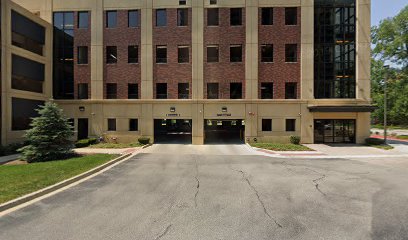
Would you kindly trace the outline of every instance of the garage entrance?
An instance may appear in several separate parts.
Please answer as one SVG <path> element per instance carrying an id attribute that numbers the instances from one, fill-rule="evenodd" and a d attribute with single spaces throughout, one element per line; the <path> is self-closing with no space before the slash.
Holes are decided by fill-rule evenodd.
<path id="1" fill-rule="evenodd" d="M 192 144 L 192 119 L 154 119 L 154 133 L 155 143 L 177 143 Z"/>
<path id="2" fill-rule="evenodd" d="M 244 143 L 245 127 L 245 121 L 241 119 L 235 120 L 208 120 L 210 119 L 204 121 L 204 141 L 206 144 L 223 143 Z"/>

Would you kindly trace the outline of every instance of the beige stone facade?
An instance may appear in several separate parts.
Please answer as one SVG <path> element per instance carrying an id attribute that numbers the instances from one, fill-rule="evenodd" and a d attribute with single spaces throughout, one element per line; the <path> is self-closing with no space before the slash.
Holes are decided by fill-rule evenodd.
<path id="1" fill-rule="evenodd" d="M 361 144 L 370 133 L 370 112 L 362 112 L 321 113 L 309 111 L 310 106 L 366 106 L 371 104 L 370 89 L 370 0 L 357 0 L 356 9 L 357 16 L 356 99 L 314 99 L 314 77 L 313 73 L 314 51 L 314 0 L 218 0 L 217 5 L 210 5 L 209 0 L 187 0 L 185 6 L 192 9 L 192 33 L 191 54 L 192 70 L 191 99 L 154 99 L 153 19 L 154 9 L 165 8 L 180 8 L 180 0 L 34 0 L 13 0 L 51 24 L 53 12 L 64 11 L 91 11 L 91 52 L 90 56 L 91 74 L 91 100 L 57 100 L 69 118 L 74 118 L 76 127 L 79 119 L 89 119 L 89 136 L 107 136 L 114 137 L 121 142 L 132 141 L 143 135 L 154 139 L 154 119 L 192 119 L 192 144 L 204 144 L 204 128 L 205 120 L 239 119 L 245 121 L 245 141 L 265 142 L 270 141 L 287 142 L 291 135 L 300 135 L 303 143 L 314 143 L 314 119 L 356 119 L 356 142 Z M 258 19 L 260 7 L 299 7 L 301 19 L 300 62 L 300 99 L 259 99 L 258 66 L 259 62 Z M 245 63 L 244 99 L 219 99 L 215 100 L 205 99 L 204 74 L 205 56 L 204 33 L 205 24 L 204 19 L 205 9 L 214 7 L 223 8 L 245 8 Z M 139 9 L 141 13 L 141 35 L 140 58 L 141 77 L 140 98 L 136 100 L 126 99 L 120 100 L 104 99 L 104 71 L 103 18 L 105 10 L 125 10 L 128 9 Z M 6 81 L 2 81 L 2 102 L 6 111 L 2 111 L 2 129 L 9 129 L 10 104 L 9 100 L 12 96 L 26 93 L 11 91 Z M 47 81 L 45 95 L 29 95 L 36 99 L 47 99 L 51 94 L 51 52 L 47 50 L 41 61 L 47 64 Z M 21 51 L 10 46 L 10 40 L 3 33 L 2 42 L 2 58 L 4 63 L 11 51 Z M 2 131 L 3 142 L 8 142 L 20 138 L 21 132 Z M 128 119 L 138 119 L 140 125 L 137 132 L 128 132 Z M 273 119 L 272 131 L 261 131 L 262 119 Z M 285 128 L 285 119 L 296 119 L 295 131 L 288 132 Z M 108 131 L 107 123 L 110 118 L 116 119 L 117 130 L 113 132 Z M 7 14 L 7 7 L 17 7 L 14 3 L 2 0 L 2 15 Z M 9 79 L 10 73 L 7 64 L 2 64 L 2 79 Z M 2 32 L 9 27 L 7 21 L 2 21 Z M 51 45 L 51 39 L 47 39 L 47 44 Z M 27 53 L 21 52 L 21 54 L 34 57 Z M 46 25 L 44 21 L 34 20 Z M 47 26 L 47 32 L 52 30 Z M 175 107 L 175 111 L 169 110 Z M 226 107 L 227 111 L 222 110 Z"/>

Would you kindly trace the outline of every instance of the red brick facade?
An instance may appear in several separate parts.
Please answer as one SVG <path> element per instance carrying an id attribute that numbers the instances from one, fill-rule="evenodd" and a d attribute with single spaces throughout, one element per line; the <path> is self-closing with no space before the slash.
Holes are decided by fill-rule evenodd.
<path id="1" fill-rule="evenodd" d="M 104 17 L 104 98 L 106 98 L 106 83 L 117 83 L 117 99 L 128 99 L 128 83 L 138 83 L 138 94 L 140 97 L 141 71 L 140 67 L 141 37 L 140 23 L 138 27 L 128 27 L 128 10 L 117 10 L 117 26 L 114 28 L 106 28 L 106 13 Z M 106 46 L 116 46 L 118 55 L 116 64 L 106 64 Z M 128 47 L 133 45 L 138 45 L 138 52 L 139 63 L 128 63 Z M 139 24 L 140 22 L 140 9 L 139 11 Z"/>
<path id="2" fill-rule="evenodd" d="M 153 62 L 154 60 L 153 75 L 154 83 L 153 85 L 154 97 L 156 97 L 156 83 L 167 83 L 167 99 L 178 99 L 178 83 L 189 83 L 189 98 L 191 98 L 192 70 L 192 26 L 192 12 L 190 7 L 188 10 L 188 26 L 177 26 L 178 13 L 176 8 L 166 8 L 167 18 L 167 25 L 162 27 L 156 27 L 156 10 L 153 11 Z M 167 46 L 167 63 L 156 63 L 156 46 Z M 178 46 L 189 46 L 189 63 L 178 63 Z"/>
<path id="3" fill-rule="evenodd" d="M 219 99 L 230 99 L 230 82 L 237 82 L 242 83 L 242 98 L 245 98 L 245 45 L 246 41 L 245 12 L 245 8 L 242 9 L 242 26 L 230 26 L 230 8 L 219 8 L 219 26 L 207 26 L 207 8 L 204 13 L 204 93 L 204 98 L 207 98 L 207 83 L 219 83 Z M 207 45 L 218 45 L 219 49 L 219 62 L 213 63 L 207 63 Z M 230 45 L 242 45 L 242 62 L 230 62 Z"/>
<path id="4" fill-rule="evenodd" d="M 301 66 L 300 59 L 300 55 L 301 51 L 300 47 L 301 39 L 301 21 L 300 8 L 298 8 L 297 15 L 298 13 L 297 25 L 293 26 L 285 26 L 285 8 L 274 8 L 273 18 L 273 25 L 262 25 L 262 10 L 259 11 L 259 89 L 259 99 L 260 97 L 260 87 L 262 82 L 273 82 L 274 99 L 285 99 L 285 82 L 293 82 L 297 83 L 297 94 L 299 99 L 300 93 L 300 70 Z M 261 62 L 261 44 L 273 44 L 274 48 L 274 59 L 273 63 L 265 63 Z M 285 44 L 297 44 L 297 63 L 285 63 Z"/>

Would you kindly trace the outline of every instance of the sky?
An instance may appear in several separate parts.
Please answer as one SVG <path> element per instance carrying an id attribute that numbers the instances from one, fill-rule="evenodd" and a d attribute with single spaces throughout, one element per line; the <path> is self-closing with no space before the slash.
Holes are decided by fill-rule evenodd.
<path id="1" fill-rule="evenodd" d="M 372 26 L 377 25 L 379 24 L 380 20 L 390 17 L 392 17 L 398 14 L 402 8 L 408 5 L 408 0 L 373 0 L 371 1 L 372 5 L 372 17 L 371 15 Z"/>

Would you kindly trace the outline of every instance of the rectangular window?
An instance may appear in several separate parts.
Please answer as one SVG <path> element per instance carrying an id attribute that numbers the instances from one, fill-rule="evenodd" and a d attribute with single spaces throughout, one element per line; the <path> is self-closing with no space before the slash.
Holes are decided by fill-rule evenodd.
<path id="1" fill-rule="evenodd" d="M 288 25 L 297 25 L 297 8 L 295 7 L 287 7 L 289 8 L 285 8 L 285 24 Z"/>
<path id="2" fill-rule="evenodd" d="M 78 86 L 78 99 L 88 99 L 88 84 L 86 83 L 79 83 Z"/>
<path id="3" fill-rule="evenodd" d="M 79 46 L 77 50 L 78 50 L 78 56 L 77 63 L 80 64 L 88 64 L 88 47 L 86 46 Z"/>
<path id="4" fill-rule="evenodd" d="M 207 46 L 207 62 L 219 62 L 219 47 L 217 46 Z"/>
<path id="5" fill-rule="evenodd" d="M 242 99 L 242 83 L 230 83 L 230 99 Z"/>
<path id="6" fill-rule="evenodd" d="M 107 99 L 117 99 L 117 84 L 115 83 L 107 83 L 106 86 L 106 95 Z"/>
<path id="7" fill-rule="evenodd" d="M 207 26 L 218 26 L 219 24 L 219 9 L 217 8 L 208 8 L 207 11 Z"/>
<path id="8" fill-rule="evenodd" d="M 116 119 L 108 119 L 108 131 L 116 131 Z"/>
<path id="9" fill-rule="evenodd" d="M 106 63 L 109 64 L 113 64 L 117 63 L 117 47 L 115 46 L 107 46 L 106 49 Z"/>
<path id="10" fill-rule="evenodd" d="M 177 9 L 177 17 L 178 15 L 177 22 L 177 26 L 188 26 L 188 9 L 186 8 L 179 8 L 181 9 Z"/>
<path id="11" fill-rule="evenodd" d="M 262 8 L 261 12 L 262 16 L 261 15 L 262 19 L 262 25 L 273 25 L 273 8 Z"/>
<path id="12" fill-rule="evenodd" d="M 167 99 L 167 83 L 157 83 L 156 86 L 156 99 Z"/>
<path id="13" fill-rule="evenodd" d="M 166 9 L 157 9 L 156 12 L 156 26 L 160 27 L 168 25 L 167 24 L 167 13 Z"/>
<path id="14" fill-rule="evenodd" d="M 207 83 L 207 99 L 219 99 L 219 84 L 217 83 Z"/>
<path id="15" fill-rule="evenodd" d="M 297 44 L 286 44 L 285 47 L 285 62 L 297 62 Z"/>
<path id="16" fill-rule="evenodd" d="M 242 24 L 242 8 L 231 8 L 230 11 L 230 25 L 233 26 L 241 26 Z"/>
<path id="17" fill-rule="evenodd" d="M 296 131 L 296 119 L 286 119 L 286 131 L 288 132 L 292 132 Z"/>
<path id="18" fill-rule="evenodd" d="M 45 28 L 22 15 L 12 10 L 11 13 L 11 20 L 12 42 L 13 45 L 24 49 L 37 54 L 43 55 L 43 48 L 45 44 Z"/>
<path id="19" fill-rule="evenodd" d="M 13 54 L 12 57 L 11 67 L 12 73 L 12 89 L 32 92 L 39 93 L 43 93 L 43 85 L 45 78 L 45 65 Z"/>
<path id="20" fill-rule="evenodd" d="M 139 11 L 137 10 L 129 10 L 128 13 L 128 27 L 132 28 L 139 27 L 140 23 L 139 25 Z"/>
<path id="21" fill-rule="evenodd" d="M 285 99 L 297 99 L 297 83 L 285 83 Z"/>
<path id="22" fill-rule="evenodd" d="M 135 46 L 128 46 L 128 63 L 138 63 L 138 46 L 134 45 Z"/>
<path id="23" fill-rule="evenodd" d="M 178 49 L 178 63 L 189 63 L 189 47 L 187 46 L 179 46 Z"/>
<path id="24" fill-rule="evenodd" d="M 178 83 L 178 99 L 189 99 L 189 83 Z"/>
<path id="25" fill-rule="evenodd" d="M 117 25 L 117 11 L 106 11 L 106 27 L 109 28 L 115 28 Z"/>
<path id="26" fill-rule="evenodd" d="M 138 119 L 129 119 L 129 131 L 138 131 Z"/>
<path id="27" fill-rule="evenodd" d="M 89 12 L 87 11 L 81 11 L 83 12 L 78 12 L 78 28 L 82 29 L 86 29 L 88 28 L 89 20 Z"/>
<path id="28" fill-rule="evenodd" d="M 261 83 L 261 99 L 273 99 L 273 83 Z"/>
<path id="29" fill-rule="evenodd" d="M 130 83 L 128 85 L 128 99 L 137 99 L 139 98 L 138 93 L 138 84 Z"/>
<path id="30" fill-rule="evenodd" d="M 272 130 L 272 119 L 262 119 L 262 131 L 267 132 L 273 131 Z"/>
<path id="31" fill-rule="evenodd" d="M 38 112 L 36 111 L 40 106 L 44 105 L 44 102 L 42 101 L 31 100 L 19 98 L 12 98 L 12 108 L 11 112 L 12 116 L 12 131 L 20 131 L 29 129 L 33 118 L 38 116 Z"/>
<path id="32" fill-rule="evenodd" d="M 273 59 L 274 52 L 274 48 L 272 44 L 268 44 L 266 45 L 262 45 L 261 48 L 261 62 L 273 62 L 274 58 Z"/>
<path id="33" fill-rule="evenodd" d="M 210 0 L 210 5 L 216 5 L 217 4 L 217 0 Z"/>
<path id="34" fill-rule="evenodd" d="M 156 49 L 156 63 L 167 63 L 167 46 L 157 46 Z"/>
<path id="35" fill-rule="evenodd" d="M 242 45 L 231 45 L 230 48 L 230 62 L 242 62 Z"/>

